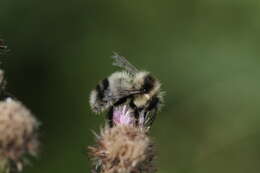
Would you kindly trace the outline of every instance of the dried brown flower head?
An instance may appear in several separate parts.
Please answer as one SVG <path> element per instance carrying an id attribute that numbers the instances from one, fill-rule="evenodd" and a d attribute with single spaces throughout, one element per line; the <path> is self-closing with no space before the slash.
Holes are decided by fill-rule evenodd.
<path id="1" fill-rule="evenodd" d="M 152 143 L 150 139 L 147 135 L 146 130 L 129 125 L 117 125 L 112 128 L 106 127 L 101 130 L 100 136 L 97 136 L 97 145 L 93 147 L 89 147 L 90 152 L 90 156 L 93 157 L 95 169 L 94 167 L 93 171 L 95 173 L 151 173 L 155 172 L 154 162 L 154 148 Z"/>
<path id="2" fill-rule="evenodd" d="M 18 169 L 21 169 L 22 167 L 21 161 L 23 156 L 27 154 L 36 155 L 38 148 L 37 130 L 39 124 L 28 109 L 23 105 L 21 103 L 10 98 L 0 102 L 0 155 L 3 159 L 7 159 L 12 161 L 17 164 Z"/>

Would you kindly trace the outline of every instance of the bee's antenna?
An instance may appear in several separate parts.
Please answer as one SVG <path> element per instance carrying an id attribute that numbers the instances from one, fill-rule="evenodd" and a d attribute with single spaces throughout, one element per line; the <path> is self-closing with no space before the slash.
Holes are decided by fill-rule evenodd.
<path id="1" fill-rule="evenodd" d="M 133 74 L 137 73 L 139 70 L 133 65 L 124 57 L 119 55 L 118 53 L 114 52 L 113 53 L 112 59 L 114 60 L 113 65 L 124 69 L 130 73 Z"/>

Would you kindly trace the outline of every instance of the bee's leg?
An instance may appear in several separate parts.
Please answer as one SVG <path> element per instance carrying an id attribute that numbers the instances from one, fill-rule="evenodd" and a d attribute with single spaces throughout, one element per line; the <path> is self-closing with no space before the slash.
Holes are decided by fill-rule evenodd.
<path id="1" fill-rule="evenodd" d="M 108 123 L 111 128 L 113 127 L 113 117 L 114 107 L 112 106 L 109 110 L 107 115 Z"/>
<path id="2" fill-rule="evenodd" d="M 130 107 L 134 110 L 135 121 L 135 125 L 138 126 L 139 122 L 140 113 L 138 107 L 134 104 L 134 100 L 132 98 L 130 104 L 129 102 Z"/>
<path id="3" fill-rule="evenodd" d="M 139 121 L 140 113 L 138 110 L 139 109 L 135 109 L 134 113 L 135 117 L 135 125 L 138 126 L 139 125 Z"/>

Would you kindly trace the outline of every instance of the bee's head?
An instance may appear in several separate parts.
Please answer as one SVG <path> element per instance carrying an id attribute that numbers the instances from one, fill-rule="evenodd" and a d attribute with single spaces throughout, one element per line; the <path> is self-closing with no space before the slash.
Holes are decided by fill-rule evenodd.
<path id="1" fill-rule="evenodd" d="M 141 91 L 142 94 L 155 94 L 159 92 L 160 88 L 160 82 L 155 78 L 147 72 L 138 72 L 135 77 L 134 80 L 134 88 L 137 90 Z"/>

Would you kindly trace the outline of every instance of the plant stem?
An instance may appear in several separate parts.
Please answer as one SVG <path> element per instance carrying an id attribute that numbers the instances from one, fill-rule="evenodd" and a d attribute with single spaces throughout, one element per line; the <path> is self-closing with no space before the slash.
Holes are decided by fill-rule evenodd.
<path id="1" fill-rule="evenodd" d="M 0 162 L 0 173 L 9 173 L 8 165 L 8 161 L 6 159 L 2 159 L 1 157 Z"/>

